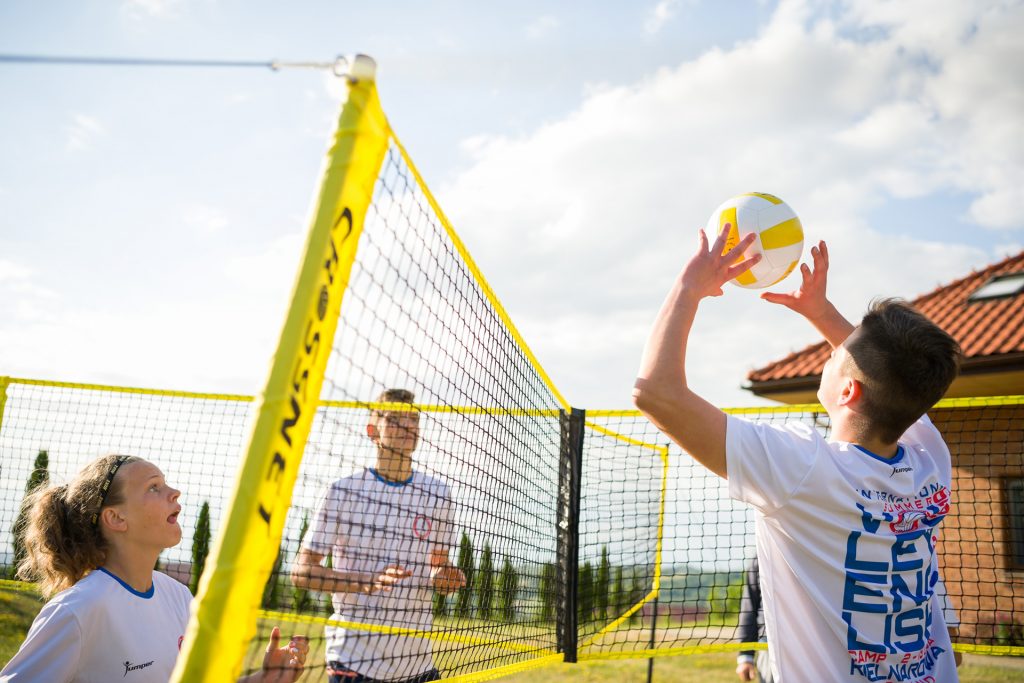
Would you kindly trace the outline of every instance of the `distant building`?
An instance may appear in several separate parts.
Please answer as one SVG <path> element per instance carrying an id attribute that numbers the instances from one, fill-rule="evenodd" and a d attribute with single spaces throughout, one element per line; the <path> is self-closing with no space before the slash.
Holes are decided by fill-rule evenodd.
<path id="1" fill-rule="evenodd" d="M 949 444 L 954 468 L 954 511 L 943 524 L 939 558 L 947 587 L 962 620 L 961 640 L 985 644 L 1023 644 L 1004 638 L 1013 624 L 1024 630 L 1024 403 L 1018 400 L 980 402 L 974 405 L 931 411 L 932 418 Z M 946 394 L 946 398 L 1024 395 L 1024 251 L 915 299 L 914 306 L 957 338 L 965 353 L 960 375 Z M 756 395 L 789 404 L 815 403 L 821 371 L 830 349 L 824 340 L 749 373 L 747 389 Z"/>

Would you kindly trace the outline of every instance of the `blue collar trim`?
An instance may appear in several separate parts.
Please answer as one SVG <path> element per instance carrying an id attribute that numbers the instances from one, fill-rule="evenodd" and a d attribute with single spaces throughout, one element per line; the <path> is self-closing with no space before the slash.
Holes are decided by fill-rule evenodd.
<path id="1" fill-rule="evenodd" d="M 155 583 L 151 585 L 149 589 L 144 592 L 140 592 L 134 589 L 119 577 L 103 567 L 99 567 L 98 570 L 106 574 L 115 580 L 125 589 L 132 594 L 143 599 L 148 599 L 152 598 L 155 592 Z"/>
<path id="2" fill-rule="evenodd" d="M 886 458 L 876 454 L 861 446 L 856 444 L 850 444 L 863 453 L 875 459 L 888 464 L 894 464 L 900 462 L 903 458 L 905 454 L 905 451 L 902 445 L 898 445 L 897 453 L 891 458 Z"/>
<path id="3" fill-rule="evenodd" d="M 398 487 L 404 486 L 412 482 L 414 475 L 414 473 L 409 476 L 405 481 L 393 481 L 384 477 L 374 468 L 368 468 L 369 472 L 379 481 L 387 486 Z"/>

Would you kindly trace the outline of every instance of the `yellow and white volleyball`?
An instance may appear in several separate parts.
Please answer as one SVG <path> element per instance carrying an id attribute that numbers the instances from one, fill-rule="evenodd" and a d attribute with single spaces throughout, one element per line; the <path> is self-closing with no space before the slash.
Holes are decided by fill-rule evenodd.
<path id="1" fill-rule="evenodd" d="M 772 286 L 788 276 L 797 266 L 801 257 L 804 237 L 801 222 L 792 209 L 778 197 L 764 193 L 747 193 L 731 198 L 718 207 L 709 219 L 705 227 L 710 237 L 719 233 L 727 223 L 730 227 L 724 251 L 731 249 L 745 236 L 752 232 L 758 237 L 744 253 L 740 260 L 758 254 L 762 254 L 762 260 L 730 282 L 740 287 L 756 289 Z"/>

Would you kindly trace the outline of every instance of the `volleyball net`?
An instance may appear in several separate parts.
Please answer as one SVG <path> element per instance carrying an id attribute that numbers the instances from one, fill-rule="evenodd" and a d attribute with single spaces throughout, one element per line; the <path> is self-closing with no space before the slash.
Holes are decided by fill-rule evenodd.
<path id="1" fill-rule="evenodd" d="M 587 411 L 571 406 L 551 383 L 443 213 L 382 113 L 369 66 L 354 62 L 349 91 L 324 166 L 293 296 L 264 392 L 258 398 L 0 378 L 0 563 L 9 573 L 19 551 L 13 530 L 35 467 L 65 481 L 96 455 L 123 451 L 153 460 L 182 492 L 184 540 L 161 556 L 160 569 L 189 585 L 197 595 L 175 680 L 222 681 L 260 669 L 267 632 L 274 626 L 310 637 L 307 680 L 322 678 L 326 669 L 346 667 L 377 678 L 406 679 L 435 666 L 446 680 L 478 681 L 557 662 L 747 650 L 764 646 L 737 640 L 744 572 L 754 552 L 752 511 L 729 499 L 725 483 L 684 455 L 636 411 Z M 960 650 L 1024 655 L 1024 600 L 1006 579 L 1024 571 L 1023 398 L 947 402 L 932 416 L 953 448 L 959 511 L 947 518 L 940 553 L 950 604 L 960 613 Z M 827 434 L 829 418 L 814 406 L 739 410 L 755 421 L 804 420 Z M 7 590 L 31 589 L 8 577 L 0 585 Z M 383 591 L 381 576 L 399 579 Z M 336 577 L 329 586 L 312 575 Z"/>

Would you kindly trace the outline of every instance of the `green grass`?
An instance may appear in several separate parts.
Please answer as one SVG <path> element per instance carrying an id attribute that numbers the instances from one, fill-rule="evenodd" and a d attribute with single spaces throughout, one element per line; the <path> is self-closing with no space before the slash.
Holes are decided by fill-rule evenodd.
<path id="1" fill-rule="evenodd" d="M 17 651 L 34 618 L 44 603 L 38 595 L 4 589 L 0 589 L 0 665 L 5 664 L 10 660 Z"/>
<path id="2" fill-rule="evenodd" d="M 500 679 L 509 683 L 628 683 L 646 681 L 648 662 L 644 660 L 611 660 L 573 664 L 563 664 L 530 670 Z M 733 683 L 738 680 L 735 674 L 735 655 L 731 653 L 655 658 L 653 680 L 658 683 Z M 4 665 L 16 652 L 42 603 L 39 596 L 0 588 L 0 666 Z M 967 656 L 959 675 L 962 683 L 999 683 L 1024 682 L 1024 658 Z M 323 640 L 319 636 L 319 627 L 305 631 L 312 637 L 308 671 L 299 681 L 306 683 L 323 680 Z M 259 666 L 272 624 L 260 624 L 258 639 L 251 645 L 246 662 L 247 671 Z M 303 629 L 289 624 L 282 628 L 284 638 Z M 443 669 L 444 655 L 437 657 Z"/>

